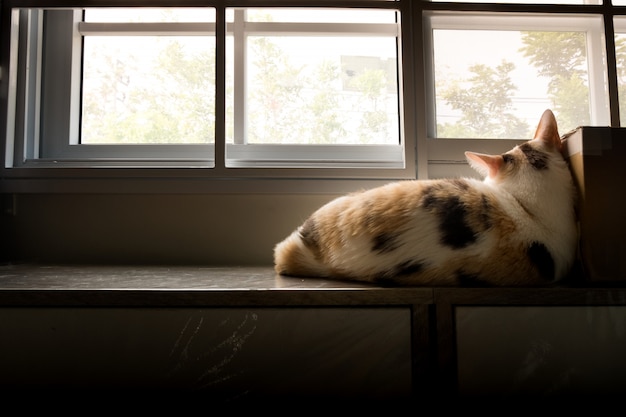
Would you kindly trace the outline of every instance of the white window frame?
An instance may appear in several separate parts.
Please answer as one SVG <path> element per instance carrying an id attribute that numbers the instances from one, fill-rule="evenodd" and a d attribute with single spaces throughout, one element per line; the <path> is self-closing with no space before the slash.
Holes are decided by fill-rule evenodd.
<path id="1" fill-rule="evenodd" d="M 398 145 L 276 145 L 246 144 L 242 137 L 245 127 L 243 95 L 236 94 L 235 124 L 241 123 L 236 132 L 235 144 L 177 145 L 83 145 L 79 145 L 80 93 L 82 37 L 92 35 L 216 35 L 216 23 L 122 23 L 108 24 L 82 21 L 82 9 L 62 11 L 72 16 L 72 44 L 70 50 L 71 107 L 68 132 L 48 136 L 45 151 L 38 149 L 39 143 L 34 129 L 25 130 L 24 135 L 14 139 L 14 129 L 7 137 L 5 168 L 12 168 L 136 168 L 216 168 L 200 175 L 223 178 L 228 171 L 228 177 L 347 178 L 397 179 L 414 177 L 414 134 L 410 135 L 406 147 L 402 120 L 398 121 L 399 129 Z M 226 22 L 226 36 L 238 35 L 234 43 L 244 46 L 246 36 L 256 34 L 285 34 L 303 36 L 389 36 L 398 40 L 398 66 L 402 61 L 400 34 L 400 23 L 296 23 L 274 22 L 243 22 L 243 13 L 235 9 L 235 22 Z M 236 84 L 244 85 L 245 48 L 234 55 Z M 29 55 L 41 57 L 41 31 L 37 31 L 38 39 L 27 40 Z M 40 113 L 24 111 L 25 126 L 39 126 Z M 403 120 L 402 107 L 402 78 L 399 70 L 398 81 L 399 118 Z M 226 157 L 213 158 L 217 148 L 225 147 Z M 37 74 L 41 75 L 40 59 L 33 59 L 37 64 Z M 36 10 L 28 16 L 34 16 L 41 20 L 40 13 Z M 37 84 L 29 82 L 27 86 L 40 87 L 38 77 Z M 17 71 L 14 65 L 10 77 L 15 77 Z M 54 123 L 62 117 L 52 117 Z M 216 143 L 226 139 L 216 137 Z M 23 148 L 25 152 L 11 152 Z M 15 97 L 15 91 L 11 90 L 11 97 Z M 14 20 L 20 17 L 13 13 Z"/>
<path id="2" fill-rule="evenodd" d="M 604 22 L 600 35 L 606 46 L 606 55 L 597 61 L 607 65 L 608 80 L 596 79 L 590 67 L 590 78 L 608 88 L 610 111 L 606 125 L 606 115 L 599 115 L 596 124 L 620 127 L 614 42 L 613 16 L 622 19 L 626 14 L 626 8 L 608 4 L 564 4 L 559 0 L 555 4 L 506 0 L 502 3 L 473 1 L 466 2 L 354 0 L 287 2 L 288 6 L 358 7 L 395 8 L 401 10 L 402 28 L 400 47 L 402 62 L 400 66 L 401 100 L 400 126 L 405 144 L 405 169 L 385 167 L 370 169 L 355 168 L 343 159 L 344 167 L 328 166 L 313 168 L 304 164 L 299 169 L 286 166 L 278 168 L 249 167 L 242 155 L 240 167 L 234 168 L 219 160 L 213 169 L 195 169 L 208 167 L 204 162 L 184 161 L 160 161 L 160 167 L 150 167 L 128 161 L 112 167 L 92 161 L 87 165 L 80 161 L 65 161 L 61 169 L 55 161 L 37 161 L 20 146 L 15 146 L 12 137 L 24 134 L 23 128 L 15 123 L 15 109 L 7 105 L 15 100 L 14 71 L 17 54 L 7 35 L 17 30 L 10 18 L 12 7 L 49 8 L 53 2 L 42 0 L 3 0 L 2 5 L 2 64 L 0 76 L 0 134 L 5 143 L 0 143 L 0 158 L 6 162 L 0 169 L 0 192 L 40 192 L 217 193 L 340 193 L 378 185 L 397 179 L 424 179 L 456 175 L 475 175 L 464 160 L 463 151 L 470 149 L 481 152 L 501 152 L 526 139 L 499 140 L 485 139 L 435 139 L 430 133 L 435 125 L 433 95 L 429 87 L 433 77 L 429 55 L 433 53 L 428 40 L 429 17 L 433 14 L 471 16 L 475 14 L 543 16 L 596 16 Z M 258 0 L 216 2 L 196 0 L 130 0 L 122 7 L 196 7 L 217 5 L 218 50 L 226 48 L 218 42 L 225 42 L 226 20 L 220 7 L 275 7 L 279 2 Z M 61 5 L 93 7 L 119 6 L 119 2 L 111 0 L 77 1 Z M 216 142 L 216 157 L 225 159 L 226 145 Z M 19 158 L 32 159 L 28 166 L 14 164 Z M 217 63 L 223 65 L 225 58 L 218 53 Z M 597 44 L 596 52 L 602 50 L 603 45 Z M 614 23 L 622 31 L 621 21 Z M 594 82 L 590 82 L 590 88 L 598 88 Z M 28 94 L 36 96 L 36 88 Z"/>
<path id="3" fill-rule="evenodd" d="M 68 131 L 48 136 L 45 142 L 46 148 L 45 152 L 38 147 L 25 145 L 27 157 L 14 161 L 14 166 L 33 167 L 106 167 L 125 166 L 148 167 L 180 166 L 200 168 L 207 168 L 213 165 L 213 145 L 198 145 L 194 144 L 178 145 L 101 145 L 97 144 L 81 145 L 79 138 L 80 122 L 82 37 L 86 35 L 159 35 L 165 33 L 169 35 L 215 35 L 215 23 L 196 24 L 192 23 L 106 23 L 86 23 L 82 21 L 82 9 L 62 10 L 71 17 L 72 26 L 64 26 L 61 30 L 71 30 L 71 44 L 67 50 L 68 59 L 71 63 L 69 75 L 61 74 L 69 79 L 71 109 L 69 113 Z M 41 30 L 36 30 L 38 37 L 38 46 L 42 43 Z M 25 136 L 24 143 L 36 143 L 30 138 Z M 41 118 L 38 113 L 32 117 Z M 34 14 L 41 14 L 35 9 Z M 28 124 L 38 124 L 34 121 Z M 40 65 L 37 72 L 41 72 Z"/>
<path id="4" fill-rule="evenodd" d="M 589 85 L 591 120 L 593 125 L 601 126 L 610 125 L 609 98 L 606 92 L 606 58 L 602 16 L 597 15 L 539 14 L 518 13 L 514 14 L 477 12 L 473 13 L 450 11 L 430 11 L 424 13 L 424 44 L 426 45 L 425 60 L 428 87 L 426 93 L 428 103 L 435 103 L 433 48 L 432 34 L 435 29 L 530 31 L 550 31 L 585 32 L 587 41 Z M 470 175 L 465 159 L 458 156 L 464 156 L 464 151 L 472 147 L 482 152 L 499 154 L 530 138 L 490 139 L 474 139 L 436 138 L 436 123 L 435 104 L 428 108 L 427 120 L 428 154 L 431 176 L 447 176 L 456 164 L 460 167 L 456 171 Z"/>

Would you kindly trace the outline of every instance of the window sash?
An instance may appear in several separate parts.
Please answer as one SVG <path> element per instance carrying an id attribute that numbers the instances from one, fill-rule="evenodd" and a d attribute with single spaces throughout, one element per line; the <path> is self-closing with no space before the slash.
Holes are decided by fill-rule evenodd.
<path id="1" fill-rule="evenodd" d="M 432 34 L 434 29 L 530 31 L 577 31 L 586 33 L 587 43 L 591 120 L 594 125 L 610 125 L 609 97 L 606 93 L 606 67 L 603 20 L 601 15 L 571 14 L 492 13 L 486 12 L 434 11 L 424 11 L 424 34 L 426 78 L 426 102 L 435 104 L 434 55 Z M 479 149 L 483 152 L 492 153 L 503 152 L 529 138 L 493 139 L 460 139 L 436 137 L 436 116 L 434 104 L 427 108 L 428 163 L 435 166 L 435 170 L 431 169 L 430 177 L 436 169 L 442 177 L 451 165 L 467 165 L 462 150 Z M 437 169 L 445 167 L 441 172 Z"/>
<path id="2" fill-rule="evenodd" d="M 521 141 L 516 140 L 466 139 L 435 139 L 427 133 L 435 121 L 429 89 L 431 73 L 424 61 L 429 59 L 430 47 L 423 37 L 428 13 L 460 12 L 467 16 L 489 12 L 500 17 L 516 13 L 531 16 L 542 14 L 549 16 L 562 14 L 595 16 L 605 21 L 604 33 L 608 54 L 599 61 L 608 63 L 608 93 L 610 101 L 610 127 L 620 127 L 615 54 L 611 47 L 614 32 L 612 23 L 606 24 L 615 17 L 615 31 L 623 31 L 618 20 L 626 17 L 626 10 L 614 1 L 603 5 L 598 2 L 526 2 L 450 2 L 362 0 L 340 0 L 333 2 L 298 2 L 298 6 L 351 7 L 357 6 L 396 9 L 402 10 L 402 30 L 399 40 L 404 59 L 399 67 L 402 92 L 401 131 L 405 142 L 405 169 L 334 169 L 289 168 L 269 169 L 243 168 L 234 170 L 226 169 L 224 162 L 213 170 L 196 169 L 187 161 L 137 169 L 126 169 L 128 165 L 135 166 L 133 161 L 119 162 L 116 168 L 93 166 L 89 169 L 72 169 L 73 162 L 66 162 L 67 169 L 47 168 L 48 161 L 33 159 L 24 148 L 22 121 L 24 109 L 15 107 L 15 102 L 22 98 L 15 84 L 18 71 L 16 42 L 19 21 L 13 8 L 86 7 L 120 7 L 117 1 L 103 0 L 60 2 L 37 0 L 7 0 L 2 3 L 2 60 L 0 116 L 5 143 L 0 151 L 6 163 L 0 170 L 4 192 L 173 192 L 177 193 L 212 192 L 271 192 L 288 193 L 345 192 L 386 182 L 390 179 L 420 178 L 424 179 L 455 175 L 475 175 L 462 158 L 463 150 L 469 149 L 484 152 L 497 152 Z M 247 2 L 226 1 L 213 3 L 194 0 L 160 0 L 151 4 L 160 7 L 182 7 L 215 4 L 218 29 L 227 27 L 225 8 L 242 4 L 258 7 L 275 6 L 277 2 L 258 0 Z M 143 7 L 151 3 L 144 0 L 130 0 L 121 7 Z M 224 44 L 218 44 L 218 63 L 223 63 Z M 224 33 L 217 33 L 218 42 L 224 40 Z M 39 169 L 29 169 L 40 163 L 44 166 Z M 225 144 L 218 144 L 225 156 Z M 287 2 L 292 7 L 297 2 Z"/>
<path id="3" fill-rule="evenodd" d="M 72 107 L 69 126 L 53 126 L 54 133 L 45 138 L 45 143 L 37 150 L 36 134 L 32 132 L 24 139 L 24 148 L 29 151 L 18 159 L 17 165 L 25 167 L 60 166 L 128 166 L 184 166 L 189 165 L 214 168 L 216 163 L 215 145 L 161 144 L 79 144 L 79 108 Z M 238 168 L 355 168 L 376 169 L 385 168 L 398 171 L 401 176 L 411 175 L 407 168 L 403 142 L 402 123 L 398 123 L 399 129 L 398 145 L 249 145 L 238 135 L 235 144 L 224 144 L 226 156 L 223 167 Z M 216 23 L 187 23 L 171 22 L 149 23 L 106 23 L 82 21 L 82 11 L 77 9 L 71 13 L 73 21 L 70 51 L 72 95 L 69 99 L 73 105 L 80 102 L 79 96 L 81 45 L 83 36 L 139 36 L 154 35 L 215 36 Z M 245 22 L 245 31 L 241 31 L 241 22 L 226 22 L 226 36 L 245 36 L 274 34 L 285 36 L 385 36 L 399 38 L 399 24 L 371 23 L 303 23 L 277 22 Z M 244 77 L 245 56 L 242 51 L 235 54 L 235 77 Z M 246 121 L 243 112 L 244 106 L 236 102 L 235 124 Z M 40 24 L 32 26 L 31 32 L 41 43 Z M 55 114 L 56 108 L 48 108 L 53 123 L 62 118 L 62 114 Z M 33 126 L 39 124 L 35 119 L 39 114 L 28 116 L 26 125 Z M 59 21 L 59 25 L 67 23 L 68 16 L 64 16 Z M 243 13 L 235 13 L 235 19 L 242 18 Z M 402 55 L 397 51 L 398 66 Z M 227 138 L 215 138 L 221 142 Z M 398 78 L 399 90 L 402 84 Z M 235 100 L 244 100 L 236 96 Z"/>

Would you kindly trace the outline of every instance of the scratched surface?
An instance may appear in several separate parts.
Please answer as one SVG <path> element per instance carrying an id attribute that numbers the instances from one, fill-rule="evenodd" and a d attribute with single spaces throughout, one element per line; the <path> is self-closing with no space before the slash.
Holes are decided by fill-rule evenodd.
<path id="1" fill-rule="evenodd" d="M 371 398 L 407 398 L 411 391 L 411 360 L 410 311 L 405 308 L 67 308 L 0 308 L 0 389 L 13 388 L 35 389 L 43 387 L 69 390 L 102 389 L 170 389 L 206 393 L 207 397 L 227 401 L 239 399 L 304 397 Z"/>
<path id="2" fill-rule="evenodd" d="M 529 396 L 536 398 L 575 398 L 579 395 L 595 395 L 599 398 L 619 395 L 622 399 L 626 392 L 626 362 L 623 357 L 626 350 L 626 306 L 502 306 L 498 307 L 466 306 L 457 308 L 456 317 L 459 388 L 461 395 L 469 397 L 479 397 L 485 393 L 502 398 L 511 398 Z"/>

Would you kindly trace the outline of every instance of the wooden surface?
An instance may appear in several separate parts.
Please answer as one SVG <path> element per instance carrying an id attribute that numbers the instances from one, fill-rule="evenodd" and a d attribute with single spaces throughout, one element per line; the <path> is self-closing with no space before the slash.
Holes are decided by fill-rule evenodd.
<path id="1" fill-rule="evenodd" d="M 623 312 L 604 307 L 626 306 L 626 287 L 621 281 L 610 284 L 593 283 L 539 288 L 382 287 L 355 282 L 325 279 L 284 277 L 276 274 L 271 267 L 136 266 L 122 265 L 11 265 L 0 265 L 0 305 L 5 313 L 18 311 L 25 315 L 31 315 L 35 324 L 50 311 L 60 311 L 72 316 L 71 311 L 143 311 L 148 316 L 166 311 L 176 312 L 178 307 L 198 307 L 206 310 L 208 315 L 221 314 L 228 318 L 242 312 L 261 311 L 265 314 L 282 314 L 290 320 L 294 313 L 313 312 L 326 311 L 344 320 L 347 312 L 365 311 L 378 319 L 388 312 L 409 316 L 409 325 L 404 325 L 401 334 L 410 339 L 412 386 L 418 397 L 444 393 L 454 398 L 458 392 L 457 344 L 458 308 L 477 306 L 510 306 L 543 308 L 540 313 L 552 318 L 551 306 L 589 307 L 588 311 L 578 308 L 577 313 L 598 316 L 610 312 L 602 326 L 613 325 L 614 315 L 620 326 L 624 317 Z M 595 338 L 590 344 L 598 344 L 601 353 L 612 347 L 601 345 Z M 554 331 L 568 334 L 555 322 Z M 626 375 L 614 372 L 619 381 L 626 380 Z M 616 337 L 624 337 L 620 327 L 615 329 Z M 84 310 L 72 307 L 90 307 Z"/>
<path id="2" fill-rule="evenodd" d="M 139 305 L 143 304 L 160 305 L 286 305 L 399 305 L 428 304 L 432 302 L 432 288 L 385 288 L 361 283 L 322 279 L 285 277 L 275 273 L 271 267 L 234 267 L 83 265 L 22 265 L 0 265 L 0 305 Z"/>
<path id="3" fill-rule="evenodd" d="M 130 364 L 120 370 L 129 374 L 128 379 L 144 387 L 163 382 L 162 390 L 168 390 L 169 382 L 149 378 L 155 371 L 172 364 L 169 357 L 137 370 L 145 349 L 151 353 L 172 347 L 160 339 L 168 336 L 172 340 L 185 336 L 209 345 L 208 351 L 222 352 L 223 339 L 216 338 L 226 325 L 236 326 L 231 332 L 237 335 L 244 323 L 255 317 L 254 334 L 239 357 L 251 356 L 243 365 L 233 362 L 224 366 L 235 376 L 254 372 L 250 380 L 227 379 L 215 388 L 218 394 L 257 396 L 272 388 L 275 380 L 292 384 L 290 390 L 271 390 L 271 398 L 295 391 L 300 395 L 320 392 L 335 398 L 353 390 L 360 400 L 367 399 L 372 389 L 360 387 L 365 382 L 360 376 L 346 386 L 333 387 L 347 375 L 366 373 L 378 391 L 387 390 L 383 397 L 403 398 L 414 390 L 423 392 L 430 382 L 427 372 L 432 365 L 430 342 L 431 325 L 427 307 L 432 301 L 433 288 L 385 288 L 359 283 L 318 279 L 281 277 L 270 267 L 240 267 L 49 265 L 0 265 L 0 314 L 0 324 L 8 328 L 0 332 L 13 343 L 0 358 L 21 358 L 4 365 L 15 370 L 4 380 L 20 379 L 26 391 L 42 381 L 52 380 L 60 387 L 73 386 L 71 381 L 57 380 L 54 372 L 46 372 L 49 363 L 61 364 L 95 385 L 108 383 L 114 387 L 119 363 Z M 112 354 L 107 343 L 111 340 L 123 340 L 122 346 L 136 347 L 137 341 L 149 340 L 150 348 Z M 37 352 L 33 358 L 22 355 L 34 337 L 37 345 L 48 345 L 47 349 Z M 87 352 L 81 360 L 59 360 L 77 349 Z M 192 374 L 178 380 L 184 393 L 188 384 L 195 387 Z M 96 367 L 99 373 L 83 375 L 83 363 Z M 297 392 L 301 383 L 312 385 L 305 392 Z M 303 378 L 301 369 L 319 376 Z M 380 379 L 385 372 L 393 376 L 391 382 Z M 177 322 L 166 329 L 164 317 Z M 196 333 L 201 321 L 204 334 Z M 128 329 L 135 323 L 140 323 L 139 329 Z M 111 363 L 102 362 L 109 357 L 116 359 Z M 223 357 L 215 357 L 218 363 L 225 362 Z M 401 367 L 392 362 L 401 360 Z M 189 319 L 194 326 L 186 327 Z M 347 365 L 350 372 L 341 371 Z M 271 358 L 280 359 L 276 365 Z"/>
<path id="4" fill-rule="evenodd" d="M 367 288 L 371 286 L 363 284 L 317 279 L 288 278 L 276 274 L 271 267 L 210 267 L 176 266 L 98 265 L 48 265 L 19 264 L 0 266 L 0 288 L 5 289 L 173 289 L 248 289 L 252 290 L 271 289 L 306 288 Z"/>
<path id="5" fill-rule="evenodd" d="M 585 285 L 532 288 L 394 287 L 382 287 L 365 283 L 314 278 L 287 277 L 276 274 L 271 266 L 249 267 L 90 265 L 0 264 L 0 305 L 38 305 L 47 303 L 63 305 L 83 304 L 88 305 L 182 304 L 211 305 L 392 305 L 437 305 L 441 315 L 445 317 L 441 309 L 447 310 L 454 305 L 563 305 L 626 304 L 626 287 L 619 283 L 609 286 L 592 283 Z"/>

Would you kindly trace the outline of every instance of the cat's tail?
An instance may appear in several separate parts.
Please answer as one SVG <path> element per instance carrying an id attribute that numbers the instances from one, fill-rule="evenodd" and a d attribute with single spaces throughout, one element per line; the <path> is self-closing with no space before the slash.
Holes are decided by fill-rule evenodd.
<path id="1" fill-rule="evenodd" d="M 315 255 L 304 243 L 298 231 L 296 231 L 281 242 L 276 245 L 274 249 L 274 263 L 275 271 L 282 275 L 316 277 L 327 277 L 331 275 L 329 269 L 316 259 Z"/>

